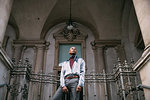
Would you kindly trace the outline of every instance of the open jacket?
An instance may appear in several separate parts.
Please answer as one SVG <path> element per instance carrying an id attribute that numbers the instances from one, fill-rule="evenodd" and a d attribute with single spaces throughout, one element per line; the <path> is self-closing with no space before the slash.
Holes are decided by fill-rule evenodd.
<path id="1" fill-rule="evenodd" d="M 85 61 L 81 58 L 77 58 L 77 55 L 76 57 L 75 55 L 74 62 L 71 70 L 70 65 L 70 61 L 68 60 L 58 65 L 61 66 L 62 66 L 61 71 L 60 80 L 60 84 L 62 87 L 65 86 L 65 76 L 71 75 L 72 74 L 80 76 L 79 77 L 79 81 L 78 86 L 84 87 L 82 86 L 84 86 L 85 76 Z"/>

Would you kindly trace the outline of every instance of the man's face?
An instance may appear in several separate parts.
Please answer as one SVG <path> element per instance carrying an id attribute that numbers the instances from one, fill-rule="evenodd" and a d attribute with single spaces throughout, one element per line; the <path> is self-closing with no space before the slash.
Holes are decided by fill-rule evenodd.
<path id="1" fill-rule="evenodd" d="M 77 51 L 75 47 L 71 47 L 69 51 L 69 54 L 72 55 L 76 55 Z"/>

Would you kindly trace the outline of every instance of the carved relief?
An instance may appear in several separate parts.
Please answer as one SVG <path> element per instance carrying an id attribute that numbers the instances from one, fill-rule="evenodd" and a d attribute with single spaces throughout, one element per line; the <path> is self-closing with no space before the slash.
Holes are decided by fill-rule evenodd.
<path id="1" fill-rule="evenodd" d="M 75 26 L 73 29 L 69 30 L 68 29 L 66 26 L 61 33 L 62 35 L 63 33 L 64 38 L 68 40 L 69 41 L 74 41 L 72 40 L 76 39 L 77 36 L 81 34 L 80 33 L 79 28 L 78 30 Z"/>

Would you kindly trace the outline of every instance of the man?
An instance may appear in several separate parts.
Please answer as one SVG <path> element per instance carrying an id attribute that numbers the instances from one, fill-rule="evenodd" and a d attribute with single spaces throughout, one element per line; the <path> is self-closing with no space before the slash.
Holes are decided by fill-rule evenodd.
<path id="1" fill-rule="evenodd" d="M 80 92 L 83 86 L 84 86 L 84 82 L 85 68 L 85 61 L 81 58 L 77 58 L 76 54 L 77 52 L 76 48 L 75 47 L 71 47 L 69 50 L 69 54 L 71 55 L 69 60 L 66 61 L 61 64 L 62 68 L 61 69 L 60 82 L 60 86 L 56 92 L 53 98 L 53 100 L 61 100 L 62 97 L 64 93 L 70 93 L 71 95 L 71 100 L 80 100 Z"/>

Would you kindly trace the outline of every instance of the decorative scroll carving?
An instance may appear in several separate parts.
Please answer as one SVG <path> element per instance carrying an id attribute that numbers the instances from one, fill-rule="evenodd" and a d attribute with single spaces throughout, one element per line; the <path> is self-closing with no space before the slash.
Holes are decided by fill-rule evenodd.
<path id="1" fill-rule="evenodd" d="M 71 30 L 67 29 L 67 25 L 66 27 L 63 27 L 65 28 L 61 30 L 53 35 L 56 40 L 60 40 L 60 39 L 69 41 L 70 42 L 74 41 L 75 40 L 85 40 L 87 37 L 88 36 L 87 33 L 83 33 L 78 29 L 77 24 L 74 23 L 73 25 L 74 25 L 73 29 L 69 29 Z"/>
<path id="2" fill-rule="evenodd" d="M 66 28 L 68 27 L 66 26 L 61 33 L 62 35 L 63 33 L 64 38 L 65 38 L 69 41 L 74 41 L 72 40 L 76 39 L 77 36 L 81 34 L 80 33 L 79 29 L 78 29 L 76 24 L 74 22 L 73 26 L 73 29 L 68 30 L 70 29 Z"/>

